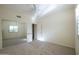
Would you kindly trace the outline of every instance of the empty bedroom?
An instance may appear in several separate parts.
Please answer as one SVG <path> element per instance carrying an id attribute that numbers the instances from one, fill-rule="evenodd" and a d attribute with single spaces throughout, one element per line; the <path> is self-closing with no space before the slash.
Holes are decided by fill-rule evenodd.
<path id="1" fill-rule="evenodd" d="M 79 37 L 78 39 L 79 33 L 79 5 L 75 4 L 0 4 L 0 55 L 74 55 L 79 54 L 79 45 L 78 47 L 79 41 Z"/>

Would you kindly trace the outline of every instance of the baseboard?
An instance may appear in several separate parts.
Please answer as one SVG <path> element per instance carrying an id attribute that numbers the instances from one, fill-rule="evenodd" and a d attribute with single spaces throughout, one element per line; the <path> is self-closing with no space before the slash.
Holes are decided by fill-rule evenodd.
<path id="1" fill-rule="evenodd" d="M 54 44 L 66 47 L 75 49 L 75 47 L 73 47 L 61 44 L 53 42 L 49 42 L 51 43 L 55 43 Z"/>

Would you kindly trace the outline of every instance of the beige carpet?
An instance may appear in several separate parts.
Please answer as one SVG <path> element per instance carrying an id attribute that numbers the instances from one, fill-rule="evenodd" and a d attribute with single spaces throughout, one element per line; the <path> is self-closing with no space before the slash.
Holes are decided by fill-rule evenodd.
<path id="1" fill-rule="evenodd" d="M 0 54 L 3 55 L 74 55 L 75 54 L 75 50 L 74 49 L 62 46 L 50 43 L 38 41 L 37 40 L 29 43 L 23 43 L 19 44 L 6 47 L 4 49 L 0 50 Z"/>

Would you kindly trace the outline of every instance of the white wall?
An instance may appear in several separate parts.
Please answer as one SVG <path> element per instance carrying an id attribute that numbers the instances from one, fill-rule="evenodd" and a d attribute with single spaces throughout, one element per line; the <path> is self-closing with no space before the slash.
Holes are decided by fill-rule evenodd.
<path id="1" fill-rule="evenodd" d="M 1 26 L 1 18 L 0 20 L 0 49 L 2 49 L 2 37 Z"/>
<path id="2" fill-rule="evenodd" d="M 5 20 L 3 20 L 2 23 L 2 31 L 3 39 L 7 39 L 18 38 L 22 38 L 26 37 L 26 31 L 28 30 L 25 30 L 26 24 L 27 23 L 18 22 L 18 32 L 9 32 L 9 26 L 14 25 L 14 26 L 17 25 L 17 21 Z"/>
<path id="3" fill-rule="evenodd" d="M 32 41 L 32 23 L 31 19 L 29 19 L 27 25 L 27 41 L 30 42 Z"/>
<path id="4" fill-rule="evenodd" d="M 79 5 L 77 5 L 75 12 L 76 10 L 76 20 L 75 24 L 76 22 L 75 27 L 75 31 L 76 29 L 75 36 L 75 48 L 76 54 L 78 54 L 79 56 L 79 37 L 78 32 L 78 28 L 79 24 L 78 26 L 79 16 Z"/>
<path id="5" fill-rule="evenodd" d="M 74 45 L 75 41 L 74 43 L 75 35 L 75 9 L 73 8 L 69 8 L 71 9 L 63 10 L 61 11 L 60 9 L 59 12 L 54 13 L 52 12 L 44 17 L 39 19 L 38 23 L 37 24 L 38 35 L 37 33 L 38 36 L 38 40 L 46 41 L 49 42 L 61 45 L 74 48 L 75 43 Z"/>
<path id="6" fill-rule="evenodd" d="M 2 19 L 3 23 L 2 25 L 5 32 L 4 37 L 3 35 L 4 38 L 2 39 L 7 39 L 19 37 L 23 37 L 27 36 L 27 23 L 28 23 L 31 16 L 30 14 L 26 12 L 27 13 L 22 13 L 18 12 L 15 10 L 16 11 L 10 10 L 7 8 L 7 9 L 2 6 L 0 6 L 0 18 Z M 19 19 L 19 32 L 17 33 L 9 33 L 8 30 L 8 25 L 14 24 L 15 26 L 15 22 L 11 22 L 11 23 L 9 22 L 12 21 L 18 20 L 16 16 L 18 15 L 21 16 L 21 19 Z M 25 25 L 22 24 L 25 23 Z M 6 20 L 11 20 L 9 21 Z M 5 18 L 5 22 L 4 20 Z M 24 27 L 25 27 L 25 28 L 24 29 Z"/>

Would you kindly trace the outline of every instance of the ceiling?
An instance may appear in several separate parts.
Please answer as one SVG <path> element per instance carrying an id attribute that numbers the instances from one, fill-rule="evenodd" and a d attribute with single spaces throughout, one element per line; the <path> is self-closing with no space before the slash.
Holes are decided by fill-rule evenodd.
<path id="1" fill-rule="evenodd" d="M 32 19 L 33 21 L 35 21 L 41 17 L 45 16 L 48 13 L 47 11 L 48 11 L 48 9 L 51 9 L 51 10 L 49 10 L 50 13 L 52 11 L 52 12 L 56 12 L 60 10 L 67 10 L 68 9 L 74 8 L 75 6 L 74 4 L 1 4 L 0 7 L 2 9 L 3 12 L 0 12 L 1 15 L 0 16 L 2 16 L 3 18 L 5 17 L 5 18 L 8 18 L 11 17 L 12 18 L 13 17 L 15 19 L 16 18 L 16 15 L 22 16 L 22 18 L 24 17 L 26 19 L 26 18 L 29 18 L 28 16 L 29 15 L 31 18 L 30 19 Z M 52 7 L 50 8 L 50 7 Z M 3 17 L 3 16 L 5 16 Z M 52 9 L 51 8 L 52 8 Z M 12 12 L 13 12 L 13 13 Z M 12 14 L 11 14 L 12 13 Z M 35 20 L 34 20 L 35 19 Z"/>
<path id="2" fill-rule="evenodd" d="M 76 7 L 76 4 L 38 4 L 34 5 L 36 6 L 36 11 L 33 17 L 31 18 L 35 21 L 40 18 L 46 15 L 51 12 L 58 13 L 56 12 L 61 11 L 71 9 Z"/>
<path id="3" fill-rule="evenodd" d="M 46 11 L 48 7 L 52 6 L 53 7 L 59 7 L 63 9 L 67 9 L 75 6 L 72 4 L 2 4 L 1 6 L 0 4 L 1 7 L 7 10 L 9 10 L 21 13 L 28 14 L 26 13 L 31 13 L 35 11 L 36 11 L 36 13 L 40 14 L 38 13 L 44 13 L 44 11 Z M 35 10 L 35 9 L 36 9 L 37 10 Z"/>
<path id="4" fill-rule="evenodd" d="M 26 22 L 27 21 L 32 17 L 33 11 L 33 5 L 31 4 L 0 4 L 0 18 L 4 19 L 5 20 L 17 20 L 17 17 L 15 16 L 21 16 L 20 21 Z"/>
<path id="5" fill-rule="evenodd" d="M 32 13 L 33 9 L 33 5 L 31 4 L 2 4 L 4 5 L 0 5 L 1 7 L 7 10 L 10 10 L 16 12 L 27 14 L 28 13 Z"/>

